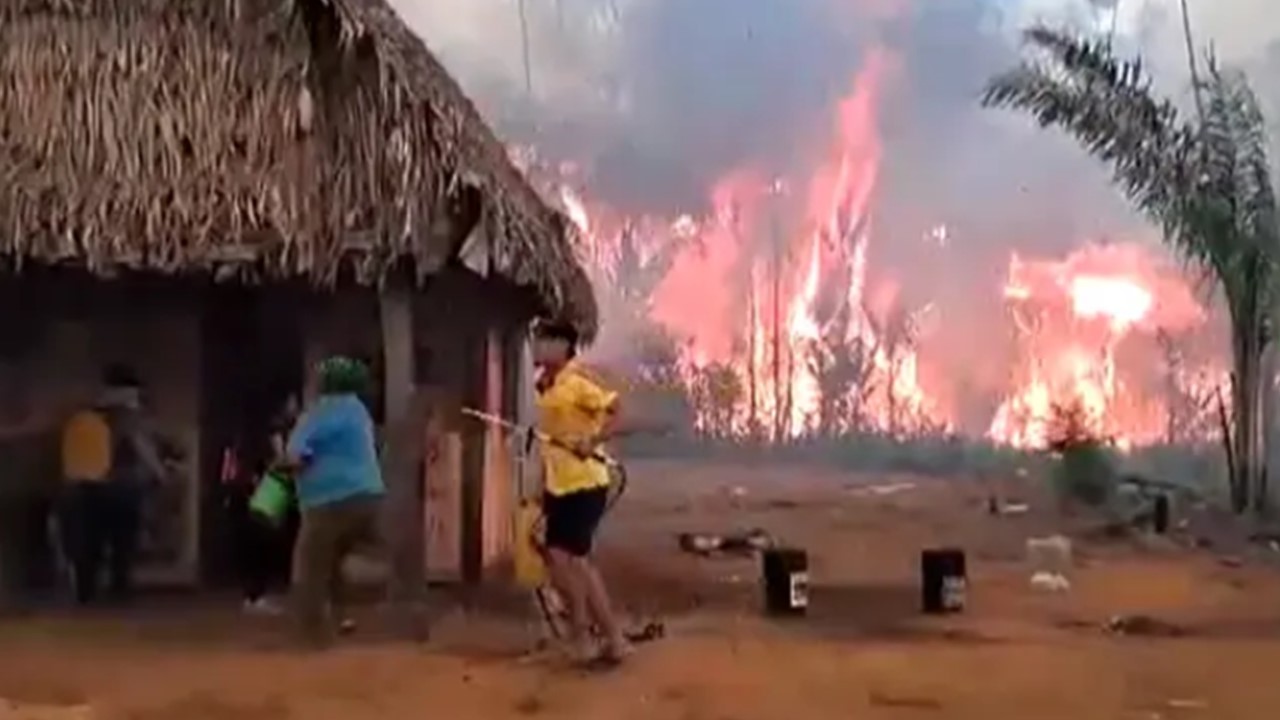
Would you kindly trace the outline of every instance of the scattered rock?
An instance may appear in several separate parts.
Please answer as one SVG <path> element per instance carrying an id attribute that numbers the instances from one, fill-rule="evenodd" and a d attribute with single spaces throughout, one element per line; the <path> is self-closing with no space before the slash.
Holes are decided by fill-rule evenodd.
<path id="1" fill-rule="evenodd" d="M 1186 635 L 1187 631 L 1183 628 L 1174 624 L 1146 615 L 1120 615 L 1112 617 L 1103 628 L 1108 632 L 1113 634 L 1138 637 L 1181 637 Z"/>

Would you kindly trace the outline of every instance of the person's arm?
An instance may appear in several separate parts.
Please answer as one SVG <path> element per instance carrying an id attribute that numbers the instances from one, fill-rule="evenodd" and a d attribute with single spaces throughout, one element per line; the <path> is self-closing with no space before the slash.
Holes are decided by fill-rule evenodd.
<path id="1" fill-rule="evenodd" d="M 157 481 L 162 481 L 167 478 L 169 473 L 161 457 L 157 441 L 153 434 L 139 423 L 134 424 L 129 433 L 131 442 L 139 459 L 145 467 L 147 472 Z"/>
<path id="2" fill-rule="evenodd" d="M 271 463 L 277 463 L 286 459 L 288 450 L 288 430 L 283 428 L 278 428 L 271 433 L 269 440 L 270 444 L 271 459 Z"/>
<path id="3" fill-rule="evenodd" d="M 319 434 L 321 424 L 318 416 L 311 411 L 300 417 L 296 425 L 290 434 L 282 454 L 281 466 L 286 470 L 296 475 L 306 467 L 314 456 L 316 439 Z"/>
<path id="4" fill-rule="evenodd" d="M 585 411 L 597 415 L 600 419 L 600 430 L 592 437 L 569 439 L 570 448 L 577 454 L 585 457 L 596 453 L 603 443 L 625 434 L 624 428 L 621 422 L 621 403 L 617 393 L 606 389 L 585 378 L 578 378 L 574 388 L 577 405 Z"/>

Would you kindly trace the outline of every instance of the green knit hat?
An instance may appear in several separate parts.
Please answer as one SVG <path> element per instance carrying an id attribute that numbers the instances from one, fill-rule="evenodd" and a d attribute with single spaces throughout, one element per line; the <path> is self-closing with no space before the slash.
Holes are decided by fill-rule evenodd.
<path id="1" fill-rule="evenodd" d="M 367 390 L 370 380 L 369 370 L 362 361 L 343 356 L 332 356 L 321 361 L 317 367 L 318 388 L 320 393 L 326 395 L 351 394 L 360 394 Z"/>

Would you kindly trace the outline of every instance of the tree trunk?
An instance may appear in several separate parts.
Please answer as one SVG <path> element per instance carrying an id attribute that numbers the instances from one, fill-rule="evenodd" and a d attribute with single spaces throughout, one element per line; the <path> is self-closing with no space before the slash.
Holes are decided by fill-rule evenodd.
<path id="1" fill-rule="evenodd" d="M 1248 488 L 1251 511 L 1260 516 L 1266 514 L 1270 503 L 1267 476 L 1268 445 L 1271 409 L 1274 390 L 1274 377 L 1273 354 L 1264 334 L 1264 318 L 1260 312 L 1255 318 L 1252 336 L 1254 344 L 1256 396 L 1253 420 L 1253 440 L 1254 462 Z"/>
<path id="2" fill-rule="evenodd" d="M 1248 504 L 1248 491 L 1252 462 L 1250 451 L 1252 433 L 1249 420 L 1252 414 L 1250 397 L 1252 393 L 1251 364 L 1248 354 L 1247 343 L 1242 341 L 1237 349 L 1234 360 L 1235 368 L 1232 377 L 1232 436 L 1234 467 L 1229 482 L 1231 507 L 1234 512 L 1241 513 L 1246 511 Z"/>
<path id="3" fill-rule="evenodd" d="M 1260 364 L 1261 372 L 1260 384 L 1261 392 L 1259 431 L 1259 454 L 1260 464 L 1257 472 L 1254 496 L 1254 510 L 1260 514 L 1269 515 L 1271 508 L 1271 502 L 1269 486 L 1269 475 L 1270 447 L 1274 431 L 1274 409 L 1276 397 L 1276 361 L 1274 345 L 1264 338 Z"/>
<path id="4" fill-rule="evenodd" d="M 428 399 L 425 391 L 416 391 L 413 365 L 412 298 L 407 286 L 392 284 L 384 290 L 380 298 L 380 312 L 384 351 L 384 397 L 386 416 L 385 446 L 383 456 L 384 478 L 388 489 L 382 528 L 389 552 L 391 572 L 388 588 L 388 599 L 400 630 L 413 639 L 425 639 L 425 565 L 422 498 L 419 490 L 423 480 L 428 411 Z"/>
<path id="5" fill-rule="evenodd" d="M 1239 514 L 1249 510 L 1256 499 L 1254 494 L 1261 485 L 1260 479 L 1263 462 L 1261 456 L 1261 356 L 1259 319 L 1254 312 L 1245 312 L 1238 315 L 1234 324 L 1235 346 L 1232 406 L 1235 471 L 1230 481 L 1232 509 Z"/>

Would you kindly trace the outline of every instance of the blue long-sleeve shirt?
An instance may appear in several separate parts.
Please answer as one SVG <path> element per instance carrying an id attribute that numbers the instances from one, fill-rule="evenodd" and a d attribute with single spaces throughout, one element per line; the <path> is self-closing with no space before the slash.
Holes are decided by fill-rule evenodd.
<path id="1" fill-rule="evenodd" d="M 289 439 L 288 454 L 304 463 L 297 484 L 298 503 L 304 508 L 323 506 L 361 495 L 382 495 L 385 490 L 377 455 L 373 422 L 363 402 L 353 394 L 323 396 L 300 418 Z"/>

